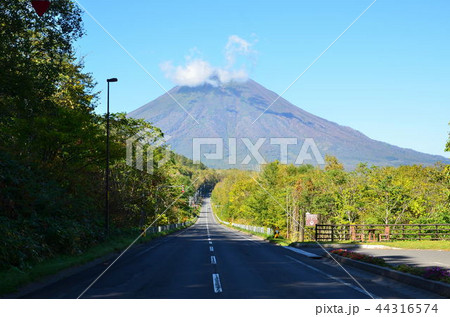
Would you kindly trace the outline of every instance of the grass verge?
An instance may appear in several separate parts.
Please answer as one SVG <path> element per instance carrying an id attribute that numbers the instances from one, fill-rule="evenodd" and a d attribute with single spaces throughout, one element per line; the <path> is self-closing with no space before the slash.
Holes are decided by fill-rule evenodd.
<path id="1" fill-rule="evenodd" d="M 450 241 L 392 241 L 388 242 L 384 242 L 366 243 L 369 244 L 379 244 L 387 246 L 400 248 L 407 249 L 422 249 L 437 250 L 450 251 Z"/>
<path id="2" fill-rule="evenodd" d="M 88 249 L 80 255 L 59 255 L 55 257 L 36 264 L 29 268 L 22 270 L 14 267 L 7 270 L 0 271 L 0 295 L 16 292 L 20 287 L 39 280 L 43 278 L 57 273 L 65 269 L 85 264 L 94 260 L 115 252 L 123 251 L 139 235 L 139 231 L 135 231 L 113 236 L 112 234 L 110 239 Z M 138 240 L 136 244 L 144 243 L 152 240 L 158 237 L 164 236 L 180 230 L 187 227 L 180 227 L 180 228 L 155 234 L 147 235 Z"/>
<path id="3" fill-rule="evenodd" d="M 425 241 L 398 241 L 366 242 L 344 241 L 336 241 L 320 242 L 320 244 L 342 244 L 355 245 L 359 244 L 370 245 L 382 245 L 390 247 L 400 248 L 405 249 L 430 250 L 437 250 L 450 251 L 450 241 Z M 314 241 L 309 241 L 307 242 L 302 242 L 302 244 L 311 244 L 313 245 L 317 243 Z"/>

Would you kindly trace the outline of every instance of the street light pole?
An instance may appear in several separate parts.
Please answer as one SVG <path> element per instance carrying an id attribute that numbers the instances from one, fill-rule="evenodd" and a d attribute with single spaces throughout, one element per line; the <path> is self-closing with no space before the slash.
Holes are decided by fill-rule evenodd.
<path id="1" fill-rule="evenodd" d="M 110 113 L 109 108 L 110 82 L 116 82 L 119 80 L 116 78 L 107 79 L 107 102 L 106 125 L 106 163 L 105 186 L 105 227 L 106 235 L 109 235 L 109 173 L 110 175 L 109 167 L 110 153 L 109 148 L 110 126 Z"/>

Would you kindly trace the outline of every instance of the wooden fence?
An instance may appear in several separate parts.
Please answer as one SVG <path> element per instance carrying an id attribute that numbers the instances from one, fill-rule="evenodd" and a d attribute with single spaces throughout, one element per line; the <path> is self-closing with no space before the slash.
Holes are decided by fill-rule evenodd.
<path id="1" fill-rule="evenodd" d="M 380 224 L 370 225 L 356 224 L 352 225 L 347 224 L 343 225 L 315 225 L 315 241 L 364 241 L 368 242 L 383 241 L 414 240 L 450 240 L 450 224 Z"/>

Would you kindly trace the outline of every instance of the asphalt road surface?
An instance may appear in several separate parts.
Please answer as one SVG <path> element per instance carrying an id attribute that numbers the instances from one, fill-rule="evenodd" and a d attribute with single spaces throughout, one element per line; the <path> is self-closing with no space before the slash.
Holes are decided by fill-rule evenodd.
<path id="1" fill-rule="evenodd" d="M 209 198 L 204 201 L 199 219 L 195 225 L 174 234 L 132 248 L 126 253 L 85 292 L 81 298 L 252 298 L 311 298 L 315 299 L 328 298 L 439 298 L 439 296 L 389 279 L 351 268 L 345 268 L 355 279 L 351 278 L 342 268 L 330 259 L 311 259 L 282 247 L 276 246 L 241 232 L 219 225 L 211 212 Z M 47 286 L 24 297 L 28 298 L 77 298 L 106 268 L 111 262 L 97 265 Z"/>
<path id="2" fill-rule="evenodd" d="M 438 266 L 443 267 L 450 269 L 450 251 L 426 250 L 407 250 L 399 249 L 401 250 L 393 249 L 354 249 L 354 251 L 378 257 L 383 257 L 387 263 L 395 265 L 404 264 L 412 265 L 422 267 Z"/>

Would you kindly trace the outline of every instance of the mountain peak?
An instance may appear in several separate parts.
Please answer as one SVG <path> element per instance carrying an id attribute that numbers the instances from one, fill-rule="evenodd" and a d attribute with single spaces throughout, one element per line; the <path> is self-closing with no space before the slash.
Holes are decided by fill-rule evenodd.
<path id="1" fill-rule="evenodd" d="M 225 83 L 220 82 L 216 77 L 215 81 L 213 76 L 213 78 L 211 78 L 211 82 L 196 86 L 176 86 L 170 91 L 185 93 L 200 92 L 204 92 L 209 93 L 215 91 L 220 91 L 247 90 L 251 89 L 256 86 L 263 87 L 250 78 L 244 81 L 232 81 Z"/>
<path id="2" fill-rule="evenodd" d="M 265 138 L 264 144 L 259 147 L 259 151 L 267 162 L 283 159 L 279 145 L 274 146 L 271 142 L 277 143 L 281 139 L 294 140 L 298 143 L 289 145 L 288 162 L 294 163 L 306 140 L 312 140 L 323 157 L 327 154 L 335 156 L 348 168 L 352 168 L 361 162 L 377 165 L 432 164 L 438 161 L 450 162 L 443 157 L 421 153 L 408 149 L 404 149 L 371 139 L 360 132 L 316 116 L 297 107 L 251 79 L 244 82 L 232 82 L 220 85 L 206 84 L 196 87 L 176 86 L 170 92 L 159 97 L 129 114 L 131 117 L 142 118 L 161 128 L 165 133 L 171 136 L 170 144 L 175 151 L 193 159 L 193 138 L 223 139 L 224 160 L 204 161 L 207 165 L 214 167 L 237 167 L 248 168 L 248 166 L 228 166 L 228 155 L 233 152 L 228 139 L 236 139 L 237 162 L 242 162 L 248 154 L 248 145 L 244 139 L 250 140 L 251 144 L 256 144 L 258 139 Z M 253 156 L 250 164 L 259 164 Z M 318 164 L 313 159 L 304 163 Z M 257 122 L 253 121 L 261 115 Z M 215 152 L 210 146 L 209 151 Z"/>

